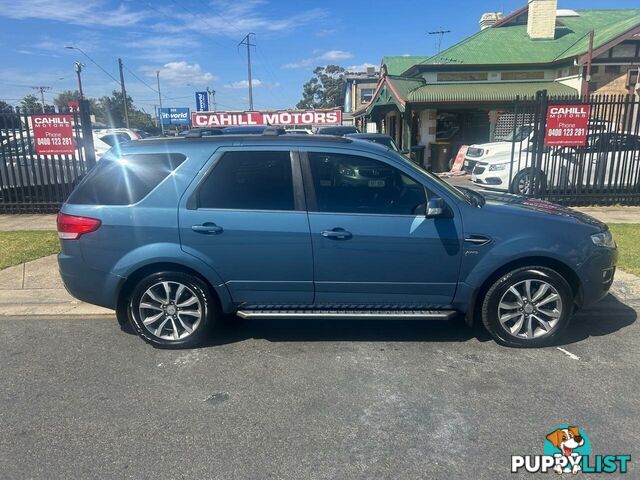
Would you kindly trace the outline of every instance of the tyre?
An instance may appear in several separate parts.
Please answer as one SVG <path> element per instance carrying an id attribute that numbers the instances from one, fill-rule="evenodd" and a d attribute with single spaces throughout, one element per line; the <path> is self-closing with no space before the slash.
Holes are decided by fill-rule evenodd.
<path id="1" fill-rule="evenodd" d="M 520 347 L 540 347 L 554 343 L 569 324 L 574 305 L 571 287 L 559 273 L 547 267 L 531 266 L 516 269 L 498 278 L 488 290 L 482 304 L 482 319 L 485 327 L 497 342 L 505 346 Z"/>
<path id="2" fill-rule="evenodd" d="M 160 272 L 148 276 L 140 281 L 133 289 L 127 309 L 128 319 L 135 331 L 146 341 L 154 346 L 166 348 L 190 348 L 201 344 L 213 326 L 217 315 L 217 306 L 209 287 L 198 277 L 183 272 Z"/>
<path id="3" fill-rule="evenodd" d="M 528 168 L 517 173 L 511 184 L 510 191 L 515 194 L 522 195 L 531 195 L 534 193 L 533 186 L 534 179 L 537 186 L 537 190 L 540 194 L 546 191 L 547 184 L 546 177 L 543 172 L 538 171 Z"/>

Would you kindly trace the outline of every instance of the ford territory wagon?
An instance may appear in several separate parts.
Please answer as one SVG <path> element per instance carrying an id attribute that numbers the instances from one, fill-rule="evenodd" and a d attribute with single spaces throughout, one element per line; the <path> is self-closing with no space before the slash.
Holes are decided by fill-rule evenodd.
<path id="1" fill-rule="evenodd" d="M 363 319 L 362 328 L 371 328 L 374 319 L 447 319 L 462 315 L 469 325 L 480 321 L 497 342 L 510 346 L 540 346 L 555 342 L 567 327 L 574 311 L 604 297 L 613 281 L 617 256 L 616 245 L 606 225 L 586 215 L 548 202 L 505 194 L 484 194 L 452 187 L 384 146 L 361 140 L 318 135 L 302 136 L 280 135 L 269 129 L 262 135 L 136 140 L 111 150 L 78 185 L 61 209 L 57 223 L 62 248 L 59 257 L 60 273 L 68 291 L 79 300 L 116 310 L 119 322 L 129 322 L 145 341 L 161 347 L 190 347 L 202 342 L 224 315 L 261 319 L 290 318 Z"/>

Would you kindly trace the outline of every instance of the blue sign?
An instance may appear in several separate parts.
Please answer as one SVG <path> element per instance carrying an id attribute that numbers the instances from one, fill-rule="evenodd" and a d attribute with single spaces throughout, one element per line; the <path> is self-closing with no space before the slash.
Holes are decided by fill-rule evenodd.
<path id="1" fill-rule="evenodd" d="M 164 108 L 160 109 L 160 120 L 163 125 L 190 125 L 190 113 L 189 108 L 180 107 L 182 108 Z"/>
<path id="2" fill-rule="evenodd" d="M 200 91 L 202 92 L 195 92 L 196 100 L 196 110 L 199 111 L 208 111 L 209 109 L 208 92 L 204 91 L 204 92 Z"/>

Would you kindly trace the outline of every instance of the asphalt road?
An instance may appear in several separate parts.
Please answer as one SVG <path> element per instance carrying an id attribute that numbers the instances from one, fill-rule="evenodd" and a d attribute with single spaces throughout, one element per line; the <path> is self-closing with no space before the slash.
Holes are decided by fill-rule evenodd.
<path id="1" fill-rule="evenodd" d="M 364 321 L 247 321 L 224 329 L 208 347 L 187 351 L 165 351 L 152 348 L 133 335 L 120 330 L 114 319 L 0 320 L 0 478 L 88 478 L 311 479 L 520 478 L 509 473 L 511 454 L 541 454 L 545 435 L 561 423 L 579 425 L 590 437 L 594 454 L 632 454 L 631 478 L 637 478 L 640 447 L 640 369 L 640 324 L 636 321 L 640 302 L 622 304 L 611 295 L 596 307 L 579 315 L 563 346 L 535 350 L 517 350 L 500 347 L 488 338 L 454 322 Z"/>

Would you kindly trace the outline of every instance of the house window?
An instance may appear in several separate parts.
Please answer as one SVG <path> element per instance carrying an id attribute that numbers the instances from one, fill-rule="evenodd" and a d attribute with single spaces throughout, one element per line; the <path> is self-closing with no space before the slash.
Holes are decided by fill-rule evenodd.
<path id="1" fill-rule="evenodd" d="M 437 73 L 437 82 L 456 81 L 488 81 L 488 72 L 451 72 L 449 73 Z"/>
<path id="2" fill-rule="evenodd" d="M 372 98 L 374 93 L 374 89 L 372 88 L 362 88 L 360 92 L 360 102 L 362 103 L 366 103 L 370 102 Z"/>
<path id="3" fill-rule="evenodd" d="M 526 72 L 501 72 L 501 80 L 533 80 L 544 79 L 545 75 L 543 71 L 528 71 L 530 72 L 524 71 Z"/>
<path id="4" fill-rule="evenodd" d="M 605 68 L 605 73 L 620 73 L 620 66 L 618 65 L 606 65 Z"/>

